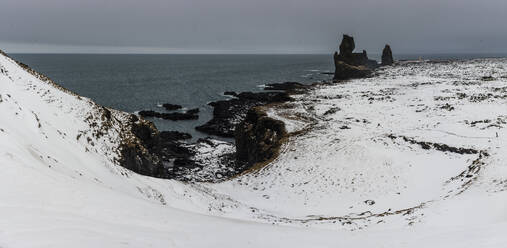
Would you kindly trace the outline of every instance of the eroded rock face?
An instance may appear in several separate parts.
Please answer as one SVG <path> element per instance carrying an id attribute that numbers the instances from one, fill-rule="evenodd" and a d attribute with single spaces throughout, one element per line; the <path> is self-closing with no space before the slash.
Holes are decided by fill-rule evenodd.
<path id="1" fill-rule="evenodd" d="M 265 162 L 276 157 L 283 140 L 287 134 L 284 123 L 282 121 L 271 118 L 259 108 L 256 107 L 249 110 L 246 117 L 236 128 L 235 134 L 236 148 L 236 155 L 238 163 L 245 163 L 249 165 L 253 165 L 261 162 Z"/>
<path id="2" fill-rule="evenodd" d="M 395 62 L 394 61 L 391 48 L 390 47 L 387 43 L 384 49 L 383 48 L 382 57 L 382 65 L 391 65 Z"/>
<path id="3" fill-rule="evenodd" d="M 168 178 L 168 174 L 164 169 L 158 148 L 159 142 L 159 133 L 152 123 L 139 119 L 136 115 L 131 115 L 129 123 L 133 137 L 124 138 L 120 145 L 119 150 L 120 154 L 119 163 L 121 166 L 143 175 L 152 176 L 162 178 Z"/>
<path id="4" fill-rule="evenodd" d="M 371 70 L 364 66 L 355 66 L 347 64 L 341 61 L 337 61 L 335 64 L 335 72 L 334 79 L 337 80 L 343 80 L 357 78 L 361 78 L 370 76 L 373 72 Z"/>
<path id="5" fill-rule="evenodd" d="M 195 167 L 197 163 L 191 159 L 196 154 L 189 146 L 181 141 L 182 140 L 191 138 L 191 135 L 184 133 L 173 131 L 167 131 L 159 132 L 151 122 L 141 119 L 132 114 L 128 123 L 131 135 L 124 138 L 119 148 L 120 157 L 118 162 L 121 166 L 143 175 L 161 178 L 171 178 L 178 179 L 177 170 L 182 167 Z"/>

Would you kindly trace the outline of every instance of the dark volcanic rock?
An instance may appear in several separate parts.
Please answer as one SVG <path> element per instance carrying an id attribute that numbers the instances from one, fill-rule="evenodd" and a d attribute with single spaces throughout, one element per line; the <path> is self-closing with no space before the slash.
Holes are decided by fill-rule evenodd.
<path id="1" fill-rule="evenodd" d="M 340 46 L 339 45 L 340 54 L 345 56 L 346 55 L 351 55 L 355 48 L 355 45 L 354 38 L 348 35 L 344 34 Z"/>
<path id="2" fill-rule="evenodd" d="M 163 131 L 161 132 L 160 133 L 160 138 L 163 140 L 180 140 L 191 139 L 192 137 L 190 134 L 176 131 Z"/>
<path id="3" fill-rule="evenodd" d="M 296 82 L 286 82 L 282 83 L 277 83 L 267 84 L 264 89 L 265 90 L 284 91 L 292 93 L 301 92 L 303 92 L 308 89 L 309 86 Z"/>
<path id="4" fill-rule="evenodd" d="M 355 50 L 355 45 L 353 37 L 347 35 L 343 35 L 342 41 L 340 45 L 340 53 L 336 52 L 334 53 L 333 58 L 335 66 L 334 80 L 342 80 L 352 78 L 358 78 L 368 76 L 371 74 L 371 69 L 378 67 L 378 63 L 374 60 L 369 60 L 365 50 L 361 53 L 353 53 L 354 48 Z"/>
<path id="5" fill-rule="evenodd" d="M 382 65 L 391 65 L 395 62 L 394 61 L 391 49 L 389 45 L 387 43 L 384 49 L 383 48 L 382 57 Z"/>
<path id="6" fill-rule="evenodd" d="M 357 66 L 362 65 L 367 67 L 371 69 L 378 67 L 378 63 L 374 60 L 368 59 L 367 53 L 364 49 L 361 53 L 352 53 L 355 48 L 354 38 L 347 35 L 343 35 L 342 41 L 340 45 L 340 53 L 335 52 L 334 57 L 335 64 L 337 61 L 341 61 L 347 64 Z"/>
<path id="7" fill-rule="evenodd" d="M 149 110 L 142 110 L 144 111 L 139 111 L 139 115 L 143 117 L 152 117 L 161 118 L 163 119 L 175 121 L 180 120 L 195 120 L 199 118 L 197 114 L 196 116 L 195 110 L 192 112 L 178 113 L 180 112 L 168 113 L 160 113 L 155 111 Z"/>
<path id="8" fill-rule="evenodd" d="M 158 142 L 158 131 L 151 122 L 140 120 L 134 115 L 132 115 L 129 121 L 131 129 L 131 133 L 135 136 L 128 139 L 124 139 L 120 145 L 119 150 L 120 156 L 118 161 L 121 166 L 143 175 L 152 176 L 162 178 L 169 178 L 167 171 L 164 168 L 160 155 L 157 148 Z"/>
<path id="9" fill-rule="evenodd" d="M 193 115 L 191 114 L 195 114 L 199 113 L 200 109 L 199 111 L 199 108 L 195 108 L 193 109 L 188 110 L 184 113 L 190 114 Z"/>
<path id="10" fill-rule="evenodd" d="M 335 72 L 334 79 L 337 80 L 342 80 L 354 78 L 361 78 L 370 76 L 373 72 L 371 70 L 364 66 L 353 66 L 345 63 L 341 61 L 337 61 L 335 64 Z"/>
<path id="11" fill-rule="evenodd" d="M 227 91 L 222 94 L 232 96 L 237 96 L 237 93 L 233 91 Z"/>
<path id="12" fill-rule="evenodd" d="M 253 165 L 261 162 L 265 162 L 276 157 L 278 153 L 283 139 L 287 134 L 284 123 L 281 121 L 268 117 L 267 114 L 258 108 L 253 107 L 249 110 L 246 117 L 236 128 L 235 134 L 236 148 L 236 156 L 239 163 L 245 163 L 248 165 Z"/>
<path id="13" fill-rule="evenodd" d="M 162 105 L 165 109 L 170 111 L 175 110 L 181 109 L 182 107 L 181 105 L 173 104 L 166 103 Z"/>
<path id="14" fill-rule="evenodd" d="M 209 105 L 214 107 L 213 114 L 213 119 L 202 125 L 196 127 L 196 130 L 209 134 L 223 137 L 234 138 L 234 132 L 236 125 L 240 123 L 246 115 L 247 112 L 250 108 L 271 103 L 291 101 L 292 99 L 286 92 L 262 92 L 260 93 L 245 92 L 237 94 L 237 98 L 213 102 L 209 104 Z"/>
<path id="15" fill-rule="evenodd" d="M 237 95 L 237 97 L 241 100 L 245 100 L 245 101 L 249 100 L 254 101 L 269 103 L 278 102 L 284 102 L 294 100 L 287 93 L 283 92 L 262 92 L 258 93 L 248 92 L 243 92 Z"/>
<path id="16" fill-rule="evenodd" d="M 133 114 L 128 124 L 131 128 L 133 136 L 126 139 L 121 143 L 119 150 L 120 154 L 119 163 L 121 166 L 140 174 L 160 178 L 165 178 L 182 179 L 183 171 L 187 173 L 192 169 L 203 166 L 193 159 L 196 153 L 192 145 L 181 142 L 180 140 L 191 138 L 190 134 L 173 131 L 169 131 L 159 132 L 152 123 L 138 118 Z"/>

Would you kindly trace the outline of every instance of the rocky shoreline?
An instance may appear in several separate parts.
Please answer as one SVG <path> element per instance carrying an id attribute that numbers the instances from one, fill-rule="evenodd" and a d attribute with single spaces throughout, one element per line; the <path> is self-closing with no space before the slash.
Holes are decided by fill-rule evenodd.
<path id="1" fill-rule="evenodd" d="M 120 164 L 139 173 L 164 178 L 169 178 L 186 181 L 208 181 L 213 182 L 227 179 L 275 158 L 288 134 L 284 122 L 269 117 L 262 107 L 269 104 L 274 105 L 293 101 L 291 95 L 304 93 L 319 83 L 311 85 L 306 85 L 296 82 L 285 82 L 265 85 L 264 92 L 224 92 L 224 95 L 230 95 L 234 98 L 209 103 L 213 108 L 213 117 L 210 121 L 194 129 L 207 134 L 227 138 L 234 138 L 234 143 L 221 142 L 210 138 L 200 139 L 193 143 L 183 142 L 191 135 L 177 132 L 159 132 L 153 125 L 135 126 L 136 120 L 132 122 L 133 132 L 142 142 L 141 146 L 148 150 L 151 157 L 147 159 L 139 154 L 140 147 L 123 146 L 121 150 L 122 158 Z M 352 53 L 355 48 L 354 39 L 348 35 L 344 35 L 340 47 L 340 53 L 335 53 L 333 57 L 335 62 L 334 82 L 355 78 L 367 77 L 371 76 L 374 70 L 381 66 L 377 61 L 368 59 L 366 52 L 358 53 Z M 139 115 L 145 117 L 154 117 L 175 120 L 197 119 L 198 109 L 184 112 L 160 113 L 153 111 L 140 111 Z M 394 62 L 390 48 L 387 44 L 383 52 L 381 65 L 390 65 Z M 182 107 L 176 104 L 163 104 L 167 110 L 176 110 Z M 221 150 L 215 153 L 209 152 L 204 156 L 201 150 Z M 153 168 L 146 170 L 142 167 Z"/>

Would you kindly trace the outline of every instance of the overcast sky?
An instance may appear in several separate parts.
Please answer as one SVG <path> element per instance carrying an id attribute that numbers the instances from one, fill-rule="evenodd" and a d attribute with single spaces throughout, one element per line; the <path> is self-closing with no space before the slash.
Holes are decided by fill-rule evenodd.
<path id="1" fill-rule="evenodd" d="M 1 0 L 0 5 L 0 48 L 10 52 L 103 52 L 166 53 L 327 53 L 336 50 L 342 33 L 347 33 L 355 36 L 357 48 L 364 49 L 371 53 L 379 53 L 385 43 L 390 43 L 396 53 L 490 52 L 507 52 L 507 0 Z"/>

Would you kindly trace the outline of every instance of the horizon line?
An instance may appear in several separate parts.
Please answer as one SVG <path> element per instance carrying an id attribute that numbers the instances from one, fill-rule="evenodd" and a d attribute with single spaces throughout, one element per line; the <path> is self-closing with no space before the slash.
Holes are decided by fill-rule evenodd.
<path id="1" fill-rule="evenodd" d="M 332 55 L 335 51 L 326 53 L 324 52 L 256 52 L 258 53 L 250 52 L 237 52 L 239 53 L 231 52 L 201 52 L 203 53 L 195 52 L 176 52 L 172 53 L 168 52 L 103 52 L 10 52 L 2 50 L 8 54 L 35 54 L 58 55 L 81 55 L 79 54 L 87 55 L 85 54 L 94 55 Z M 393 55 L 459 55 L 494 55 L 496 54 L 507 55 L 507 52 L 404 52 L 400 53 L 396 53 Z M 381 55 L 381 53 L 367 53 L 370 54 L 377 55 Z"/>

